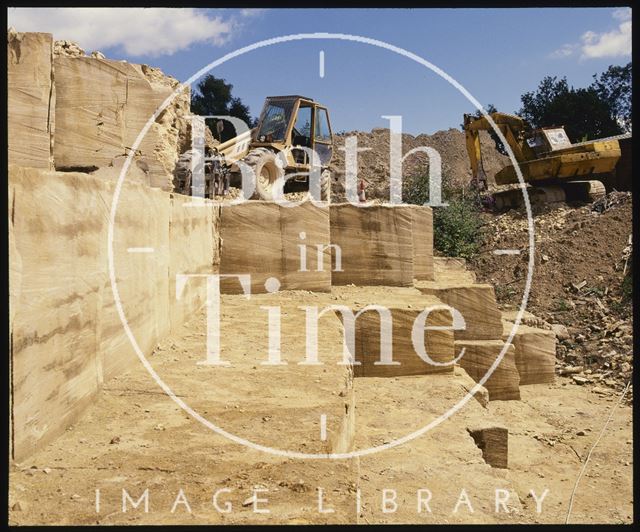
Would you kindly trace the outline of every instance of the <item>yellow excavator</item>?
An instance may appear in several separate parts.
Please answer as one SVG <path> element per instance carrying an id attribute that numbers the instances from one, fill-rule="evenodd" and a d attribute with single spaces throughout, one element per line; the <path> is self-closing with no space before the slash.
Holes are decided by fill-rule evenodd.
<path id="1" fill-rule="evenodd" d="M 570 201 L 594 201 L 605 195 L 606 191 L 602 182 L 593 178 L 613 172 L 621 156 L 621 150 L 617 138 L 601 139 L 572 144 L 563 127 L 533 129 L 526 121 L 516 115 L 494 112 L 489 115 L 500 130 L 511 148 L 520 169 L 532 203 L 537 204 Z M 472 171 L 472 184 L 482 194 L 486 194 L 488 190 L 487 176 L 483 167 L 479 131 L 493 129 L 487 118 L 464 114 L 464 125 L 467 149 Z M 491 203 L 498 210 L 520 207 L 524 203 L 522 190 L 512 186 L 510 190 L 494 191 L 490 196 Z M 495 175 L 495 185 L 513 185 L 519 183 L 514 166 L 509 164 Z"/>
<path id="2" fill-rule="evenodd" d="M 311 149 L 317 155 L 321 173 L 320 184 L 320 200 L 330 201 L 331 174 L 328 167 L 332 157 L 333 141 L 327 108 L 310 98 L 296 95 L 267 97 L 256 127 L 213 147 L 212 152 L 205 157 L 204 165 L 205 181 L 205 198 L 225 194 L 230 186 L 241 187 L 241 164 L 250 167 L 255 174 L 255 190 L 253 199 L 273 200 L 274 185 L 278 179 L 285 179 L 284 193 L 309 190 L 309 173 L 312 168 L 310 157 Z M 192 159 L 198 156 L 196 150 L 189 150 L 180 156 L 175 169 L 175 191 L 189 195 L 192 191 Z M 218 121 L 217 126 L 219 133 L 224 122 Z"/>

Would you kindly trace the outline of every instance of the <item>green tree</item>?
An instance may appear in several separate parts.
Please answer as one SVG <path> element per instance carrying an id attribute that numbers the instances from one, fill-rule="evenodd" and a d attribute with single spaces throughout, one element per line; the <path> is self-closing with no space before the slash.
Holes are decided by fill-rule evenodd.
<path id="1" fill-rule="evenodd" d="M 593 75 L 594 81 L 591 86 L 596 91 L 600 98 L 608 102 L 611 107 L 614 116 L 626 132 L 630 132 L 632 128 L 632 63 L 630 62 L 624 66 L 616 66 L 612 65 L 598 77 L 597 73 Z"/>
<path id="2" fill-rule="evenodd" d="M 254 124 L 249 109 L 239 98 L 232 95 L 233 85 L 228 83 L 223 79 L 217 78 L 212 75 L 207 75 L 197 85 L 192 95 L 191 102 L 191 110 L 194 114 L 203 115 L 223 115 L 232 116 L 241 119 L 251 128 Z M 207 120 L 207 124 L 216 137 L 223 142 L 234 137 L 236 133 L 235 129 L 229 121 L 223 119 L 224 127 L 220 136 L 213 121 Z"/>
<path id="3" fill-rule="evenodd" d="M 517 113 L 535 128 L 564 126 L 567 133 L 572 142 L 576 142 L 616 135 L 622 133 L 622 128 L 617 122 L 612 104 L 600 96 L 598 92 L 593 86 L 576 89 L 568 85 L 566 78 L 559 79 L 555 77 L 547 76 L 541 82 L 536 91 L 528 92 L 521 96 L 522 107 Z"/>

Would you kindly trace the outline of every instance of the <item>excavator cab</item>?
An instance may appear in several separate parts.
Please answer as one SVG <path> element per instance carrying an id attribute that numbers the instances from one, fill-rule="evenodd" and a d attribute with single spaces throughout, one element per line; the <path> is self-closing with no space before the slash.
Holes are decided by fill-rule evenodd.
<path id="1" fill-rule="evenodd" d="M 537 157 L 542 157 L 543 154 L 571 147 L 571 143 L 564 129 L 565 128 L 543 128 L 534 131 L 531 137 L 527 138 L 526 142 L 528 145 L 534 152 Z"/>

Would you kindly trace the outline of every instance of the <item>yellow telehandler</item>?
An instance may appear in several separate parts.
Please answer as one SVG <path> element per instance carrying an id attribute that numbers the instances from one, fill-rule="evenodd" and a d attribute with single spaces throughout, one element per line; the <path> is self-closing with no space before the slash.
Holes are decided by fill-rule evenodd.
<path id="1" fill-rule="evenodd" d="M 563 127 L 534 129 L 524 120 L 516 115 L 494 112 L 489 115 L 503 134 L 512 150 L 520 168 L 530 196 L 532 203 L 549 203 L 567 201 L 595 201 L 606 193 L 604 185 L 593 177 L 609 174 L 614 170 L 621 155 L 620 145 L 616 137 L 572 144 Z M 480 130 L 493 130 L 487 118 L 464 114 L 464 125 L 466 144 L 472 171 L 472 184 L 482 193 L 488 189 L 486 174 L 483 167 L 479 135 Z M 522 191 L 516 187 L 510 190 L 494 191 L 491 195 L 491 201 L 496 209 L 517 208 L 523 204 Z M 513 165 L 508 165 L 495 175 L 495 185 L 514 185 L 519 181 Z"/>
<path id="2" fill-rule="evenodd" d="M 225 194 L 230 186 L 241 186 L 241 164 L 251 167 L 256 177 L 254 199 L 272 200 L 276 179 L 285 178 L 284 192 L 308 190 L 311 165 L 309 148 L 317 153 L 321 172 L 321 200 L 330 201 L 331 174 L 328 167 L 332 157 L 333 141 L 328 111 L 326 107 L 307 97 L 293 95 L 267 97 L 256 127 L 215 146 L 205 160 L 205 197 Z M 175 172 L 177 192 L 191 194 L 192 181 L 191 166 L 195 151 L 191 150 L 180 156 Z M 218 121 L 218 133 L 222 123 Z"/>

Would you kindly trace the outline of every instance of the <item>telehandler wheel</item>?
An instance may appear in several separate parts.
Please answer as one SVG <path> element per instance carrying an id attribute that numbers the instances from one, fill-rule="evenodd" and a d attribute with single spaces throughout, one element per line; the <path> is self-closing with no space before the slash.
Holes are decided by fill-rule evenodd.
<path id="1" fill-rule="evenodd" d="M 242 161 L 253 169 L 256 177 L 256 189 L 252 199 L 259 199 L 269 201 L 273 200 L 273 186 L 277 179 L 284 176 L 284 170 L 278 166 L 275 153 L 266 148 L 256 148 L 249 152 Z"/>

